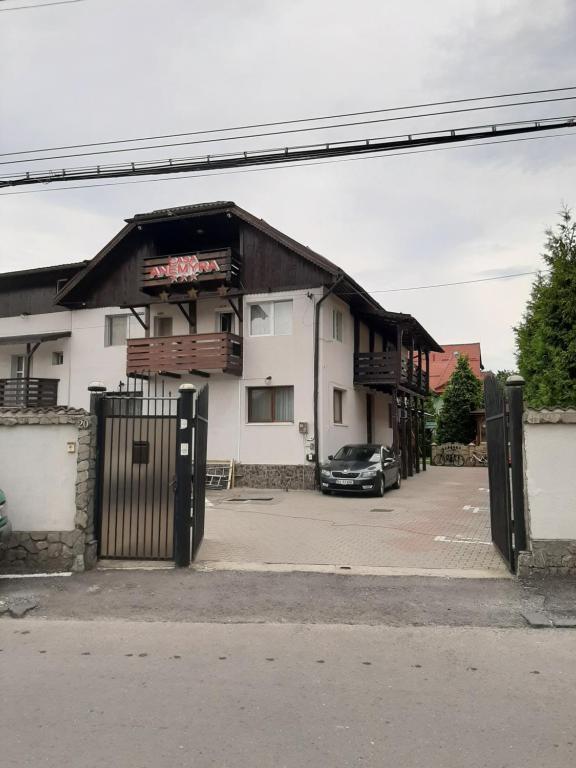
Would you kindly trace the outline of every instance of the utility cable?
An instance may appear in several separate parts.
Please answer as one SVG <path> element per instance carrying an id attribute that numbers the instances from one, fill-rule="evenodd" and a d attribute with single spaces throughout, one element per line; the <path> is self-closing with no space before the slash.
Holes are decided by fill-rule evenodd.
<path id="1" fill-rule="evenodd" d="M 107 182 L 92 184 L 69 185 L 57 187 L 6 192 L 0 192 L 0 197 L 5 196 L 59 192 L 80 189 L 94 189 L 105 187 L 155 183 L 169 181 L 183 181 L 198 178 L 209 178 L 226 175 L 235 175 L 249 173 L 257 173 L 315 166 L 329 165 L 370 160 L 438 152 L 457 149 L 465 149 L 475 147 L 550 139 L 572 136 L 576 136 L 576 131 L 541 136 L 537 136 L 462 144 L 396 152 L 390 152 L 329 160 L 324 160 L 292 163 L 287 165 L 277 165 L 269 167 L 264 167 L 206 173 L 199 173 L 176 176 L 164 176 L 160 178 L 140 179 L 127 181 Z"/>
<path id="2" fill-rule="evenodd" d="M 252 150 L 242 152 L 172 159 L 83 168 L 31 171 L 15 176 L 0 176 L 0 187 L 104 178 L 114 178 L 144 175 L 152 175 L 215 170 L 262 165 L 273 165 L 327 157 L 339 157 L 349 155 L 371 154 L 401 149 L 447 144 L 486 139 L 496 136 L 506 136 L 576 127 L 576 117 L 570 116 L 527 121 L 452 129 L 395 137 L 388 137 L 269 149 Z"/>
<path id="3" fill-rule="evenodd" d="M 576 96 L 567 96 L 547 99 L 508 103 L 501 105 L 474 107 L 425 113 L 415 115 L 391 117 L 369 120 L 293 129 L 216 138 L 150 145 L 138 147 L 110 149 L 60 155 L 50 155 L 42 157 L 0 161 L 0 165 L 11 165 L 59 159 L 142 151 L 146 151 L 154 149 L 214 143 L 300 133 L 312 132 L 330 129 L 362 126 L 382 123 L 456 114 L 503 108 L 572 100 L 576 100 Z"/>
<path id="4" fill-rule="evenodd" d="M 128 143 L 138 143 L 144 141 L 152 141 L 201 135 L 205 135 L 280 126 L 345 118 L 441 106 L 507 98 L 572 91 L 576 90 L 576 86 L 566 86 L 568 87 L 508 93 L 423 103 L 411 105 L 319 116 L 270 122 L 246 124 L 222 128 L 206 129 L 190 132 L 166 134 L 125 139 L 120 139 L 79 144 L 56 146 L 28 150 L 0 153 L 1 157 L 69 150 Z"/>

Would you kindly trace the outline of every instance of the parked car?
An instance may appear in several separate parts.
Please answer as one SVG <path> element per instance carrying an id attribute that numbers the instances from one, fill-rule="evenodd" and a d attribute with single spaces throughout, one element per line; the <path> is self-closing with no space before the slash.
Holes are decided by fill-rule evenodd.
<path id="1" fill-rule="evenodd" d="M 343 491 L 365 493 L 383 496 L 387 487 L 400 488 L 401 480 L 401 472 L 399 459 L 391 448 L 380 444 L 353 444 L 344 446 L 333 456 L 328 456 L 328 462 L 321 467 L 321 490 L 323 494 Z"/>
<path id="2" fill-rule="evenodd" d="M 6 538 L 10 535 L 11 531 L 11 525 L 9 520 L 6 514 L 6 497 L 3 491 L 0 488 L 0 542 Z"/>

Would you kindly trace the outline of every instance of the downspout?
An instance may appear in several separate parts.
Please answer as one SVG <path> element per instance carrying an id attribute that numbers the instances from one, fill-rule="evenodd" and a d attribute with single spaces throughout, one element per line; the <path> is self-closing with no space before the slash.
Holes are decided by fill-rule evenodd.
<path id="1" fill-rule="evenodd" d="M 314 384 L 313 399 L 314 421 L 314 438 L 315 460 L 315 476 L 317 488 L 320 488 L 320 459 L 319 430 L 318 402 L 319 398 L 319 343 L 320 321 L 320 309 L 323 302 L 333 293 L 336 288 L 344 279 L 344 275 L 340 273 L 330 287 L 315 305 L 314 332 Z"/>

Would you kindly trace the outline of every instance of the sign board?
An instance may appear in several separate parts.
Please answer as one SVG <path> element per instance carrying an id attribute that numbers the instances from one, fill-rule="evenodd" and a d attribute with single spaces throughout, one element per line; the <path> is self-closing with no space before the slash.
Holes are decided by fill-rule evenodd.
<path id="1" fill-rule="evenodd" d="M 172 283 L 181 282 L 187 283 L 195 281 L 200 274 L 207 274 L 221 271 L 217 259 L 209 259 L 200 261 L 196 255 L 191 255 L 175 256 L 169 257 L 166 264 L 155 265 L 148 267 L 148 277 L 152 280 L 156 280 L 169 279 Z"/>
<path id="2" fill-rule="evenodd" d="M 239 260 L 229 247 L 221 249 L 166 255 L 150 255 L 143 258 L 140 275 L 141 287 L 145 289 L 155 289 L 162 290 L 171 286 L 199 285 L 205 283 L 211 284 L 224 282 L 230 284 L 235 284 L 239 271 Z"/>

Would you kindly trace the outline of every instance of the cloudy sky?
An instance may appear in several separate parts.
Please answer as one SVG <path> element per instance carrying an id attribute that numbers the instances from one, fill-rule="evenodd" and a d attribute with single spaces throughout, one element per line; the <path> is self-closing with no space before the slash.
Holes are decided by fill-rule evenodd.
<path id="1" fill-rule="evenodd" d="M 91 0 L 42 8 L 22 8 L 44 0 L 5 0 L 0 13 L 0 152 L 5 153 L 39 148 L 172 133 L 511 92 L 576 85 L 575 0 L 546 0 L 521 0 L 417 0 L 403 4 L 389 0 L 258 0 L 198 2 L 191 0 Z M 220 199 L 232 200 L 341 265 L 391 310 L 413 313 L 440 343 L 481 341 L 485 367 L 495 369 L 514 366 L 512 326 L 521 318 L 532 277 L 429 290 L 388 292 L 392 289 L 488 277 L 538 269 L 544 234 L 563 203 L 576 207 L 576 131 L 552 138 L 298 167 L 114 185 L 88 189 L 33 186 L 0 195 L 0 271 L 89 259 L 121 228 L 124 218 L 139 211 Z M 211 152 L 350 138 L 361 138 L 576 113 L 576 101 L 562 102 L 215 145 L 210 145 Z M 208 149 L 191 146 L 112 156 L 116 160 L 190 156 Z M 56 165 L 52 162 L 2 166 L 0 174 Z M 96 157 L 56 161 L 69 166 L 111 161 Z"/>

